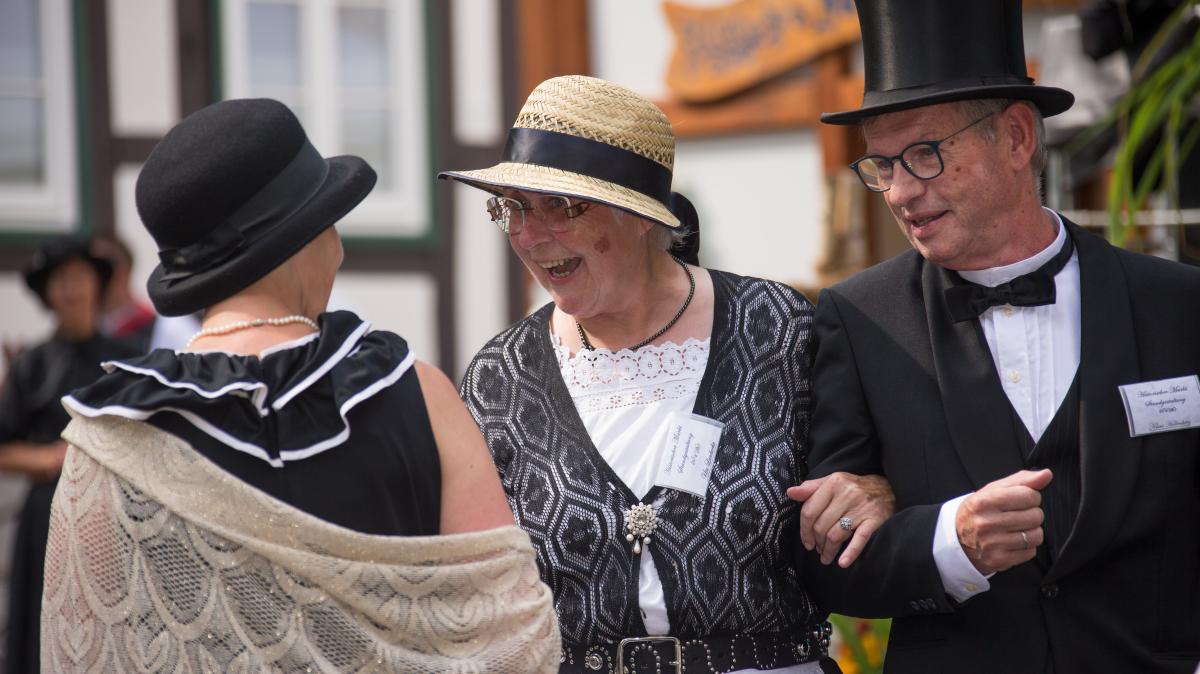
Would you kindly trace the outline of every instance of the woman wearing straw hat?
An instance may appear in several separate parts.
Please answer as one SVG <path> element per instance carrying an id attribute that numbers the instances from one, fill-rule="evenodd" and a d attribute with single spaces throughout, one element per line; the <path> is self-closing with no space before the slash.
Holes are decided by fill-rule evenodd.
<path id="1" fill-rule="evenodd" d="M 491 168 L 440 174 L 492 193 L 486 208 L 524 264 L 554 300 L 487 343 L 469 366 L 461 391 L 492 452 L 518 523 L 533 537 L 543 576 L 553 591 L 565 647 L 561 671 L 740 671 L 817 672 L 834 664 L 825 656 L 829 632 L 821 611 L 808 600 L 794 556 L 800 510 L 784 491 L 805 473 L 811 306 L 799 293 L 781 284 L 695 267 L 695 211 L 670 189 L 675 142 L 669 122 L 656 106 L 631 90 L 594 78 L 567 75 L 545 81 L 532 92 L 510 132 L 501 163 Z M 862 540 L 890 511 L 891 490 L 877 477 L 844 486 L 815 519 L 820 531 L 836 530 L 838 544 L 848 536 L 836 523 L 846 517 L 859 525 Z M 827 563 L 836 555 L 837 544 L 824 546 Z M 691 254 L 691 264 L 671 253 Z"/>
<path id="2" fill-rule="evenodd" d="M 400 336 L 375 330 L 351 312 L 323 313 L 343 251 L 334 224 L 369 193 L 376 173 L 358 156 L 320 157 L 291 111 L 275 100 L 253 99 L 219 102 L 191 115 L 169 132 L 149 157 L 136 183 L 138 212 L 159 246 L 162 263 L 149 278 L 149 295 L 164 316 L 203 311 L 203 325 L 181 353 L 160 349 L 140 358 L 104 364 L 109 375 L 63 399 L 74 419 L 63 435 L 71 444 L 53 508 L 42 627 L 42 671 L 554 671 L 560 651 L 549 591 L 539 580 L 528 536 L 515 527 L 481 439 L 447 378 L 415 359 Z"/>

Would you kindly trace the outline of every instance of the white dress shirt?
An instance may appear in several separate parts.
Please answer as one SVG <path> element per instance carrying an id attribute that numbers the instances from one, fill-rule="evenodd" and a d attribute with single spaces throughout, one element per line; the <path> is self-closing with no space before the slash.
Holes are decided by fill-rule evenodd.
<path id="1" fill-rule="evenodd" d="M 1054 304 L 1030 307 L 1001 306 L 989 308 L 978 318 L 1006 396 L 1035 441 L 1039 439 L 1053 418 L 1071 386 L 1080 362 L 1081 325 L 1080 312 L 1080 277 L 1077 251 L 1055 277 L 1056 299 Z M 990 588 L 988 578 L 979 573 L 967 557 L 958 540 L 955 524 L 958 507 L 968 495 L 964 495 L 943 504 L 939 513 L 933 544 L 933 555 L 947 594 L 961 602 Z M 1009 265 L 981 270 L 957 272 L 966 280 L 983 286 L 994 287 L 1040 268 L 1058 253 L 1066 242 L 1067 233 L 1058 214 L 1045 209 L 1057 226 L 1057 236 L 1049 246 L 1033 256 Z"/>

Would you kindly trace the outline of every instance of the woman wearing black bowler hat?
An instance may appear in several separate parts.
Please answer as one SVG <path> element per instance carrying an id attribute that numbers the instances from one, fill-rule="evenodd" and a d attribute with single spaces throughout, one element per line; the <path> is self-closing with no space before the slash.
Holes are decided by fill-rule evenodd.
<path id="1" fill-rule="evenodd" d="M 817 673 L 837 666 L 827 657 L 828 627 L 796 570 L 800 507 L 785 496 L 785 488 L 806 474 L 811 306 L 798 292 L 780 284 L 697 267 L 696 211 L 671 188 L 675 141 L 668 118 L 648 99 L 610 81 L 567 75 L 538 84 L 516 119 L 498 166 L 441 174 L 490 193 L 487 210 L 529 272 L 554 300 L 485 344 L 468 368 L 461 392 L 488 442 L 518 523 L 532 535 L 545 580 L 553 590 L 564 642 L 562 671 Z M 890 489 L 878 477 L 851 484 L 813 520 L 847 539 L 838 519 L 859 522 L 858 547 L 890 512 Z M 827 564 L 838 555 L 837 543 L 824 548 Z M 840 563 L 849 564 L 856 553 L 847 549 Z"/>
<path id="2" fill-rule="evenodd" d="M 42 671 L 450 671 L 549 671 L 558 663 L 558 634 L 547 589 L 539 582 L 528 537 L 515 526 L 481 439 L 444 374 L 414 359 L 404 340 L 346 312 L 324 313 L 343 247 L 333 225 L 365 197 L 375 184 L 375 172 L 358 156 L 320 157 L 290 110 L 275 100 L 224 101 L 194 113 L 168 133 L 148 159 L 136 184 L 138 212 L 159 246 L 161 262 L 148 281 L 149 297 L 164 316 L 203 312 L 202 328 L 181 352 L 159 349 L 141 358 L 106 363 L 107 376 L 63 399 L 74 420 L 63 435 L 70 444 L 51 523 L 42 629 Z"/>
<path id="3" fill-rule="evenodd" d="M 0 393 L 0 470 L 28 477 L 31 483 L 21 512 L 13 548 L 5 671 L 19 673 L 38 670 L 39 614 L 41 603 L 43 566 L 51 502 L 67 445 L 58 437 L 70 419 L 58 399 L 67 392 L 93 382 L 102 375 L 101 360 L 133 356 L 138 352 L 132 343 L 99 335 L 98 326 L 103 293 L 113 271 L 108 262 L 94 255 L 88 241 L 73 236 L 52 241 L 38 250 L 24 274 L 28 286 L 54 315 L 55 327 L 52 337 L 15 357 Z"/>

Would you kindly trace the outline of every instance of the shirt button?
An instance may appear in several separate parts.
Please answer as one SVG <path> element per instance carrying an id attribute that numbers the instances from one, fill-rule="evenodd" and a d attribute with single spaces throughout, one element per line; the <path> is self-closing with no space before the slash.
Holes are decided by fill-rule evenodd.
<path id="1" fill-rule="evenodd" d="M 1049 584 L 1041 588 L 1041 594 L 1045 599 L 1052 600 L 1058 596 L 1059 592 L 1059 586 L 1056 584 Z"/>
<path id="2" fill-rule="evenodd" d="M 1011 317 L 1015 314 L 1015 310 L 1012 306 L 1006 305 L 1001 309 L 1002 314 L 1007 317 Z"/>
<path id="3" fill-rule="evenodd" d="M 1021 372 L 1015 370 L 1011 370 L 1008 374 L 1008 378 L 1010 382 L 1015 383 L 1019 383 L 1022 378 Z"/>

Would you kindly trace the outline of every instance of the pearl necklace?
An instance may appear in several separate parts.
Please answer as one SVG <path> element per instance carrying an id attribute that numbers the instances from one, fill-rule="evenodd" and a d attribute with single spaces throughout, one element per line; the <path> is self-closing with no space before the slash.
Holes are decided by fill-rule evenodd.
<path id="1" fill-rule="evenodd" d="M 308 317 L 300 315 L 289 315 L 289 316 L 270 318 L 261 318 L 239 321 L 219 326 L 202 329 L 191 336 L 184 348 L 189 349 L 195 341 L 203 337 L 224 335 L 244 330 L 268 325 L 277 326 L 299 323 L 306 325 L 315 331 L 319 331 L 319 325 Z"/>

